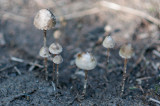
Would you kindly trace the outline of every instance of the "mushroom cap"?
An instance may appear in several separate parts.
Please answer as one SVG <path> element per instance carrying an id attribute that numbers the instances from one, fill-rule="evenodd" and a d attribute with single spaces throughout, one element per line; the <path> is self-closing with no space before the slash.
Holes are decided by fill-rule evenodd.
<path id="1" fill-rule="evenodd" d="M 46 58 L 50 56 L 49 53 L 49 51 L 47 47 L 42 47 L 40 50 L 39 55 L 44 58 Z"/>
<path id="2" fill-rule="evenodd" d="M 48 30 L 52 28 L 56 25 L 56 18 L 55 17 L 49 10 L 45 9 L 42 9 L 38 11 L 38 12 L 34 18 L 34 24 L 37 29 L 44 30 Z"/>
<path id="3" fill-rule="evenodd" d="M 87 52 L 88 53 L 79 53 L 76 58 L 75 62 L 77 67 L 84 70 L 91 70 L 95 68 L 97 64 L 97 62 L 95 58 L 92 54 Z"/>
<path id="4" fill-rule="evenodd" d="M 107 36 L 104 40 L 102 44 L 105 48 L 114 48 L 115 44 L 115 43 L 111 36 Z"/>
<path id="5" fill-rule="evenodd" d="M 58 43 L 52 43 L 49 47 L 49 52 L 53 54 L 60 54 L 62 51 L 62 46 Z"/>
<path id="6" fill-rule="evenodd" d="M 105 32 L 111 32 L 112 28 L 110 25 L 106 25 L 104 28 Z"/>
<path id="7" fill-rule="evenodd" d="M 59 39 L 61 35 L 61 31 L 60 30 L 56 30 L 53 34 L 53 35 L 55 39 Z"/>
<path id="8" fill-rule="evenodd" d="M 53 58 L 53 62 L 56 64 L 59 64 L 63 62 L 63 59 L 61 55 L 57 55 Z"/>
<path id="9" fill-rule="evenodd" d="M 132 48 L 131 44 L 127 44 L 126 46 L 126 44 L 122 46 L 119 51 L 119 55 L 123 58 L 127 59 L 131 58 L 134 54 L 133 48 Z"/>

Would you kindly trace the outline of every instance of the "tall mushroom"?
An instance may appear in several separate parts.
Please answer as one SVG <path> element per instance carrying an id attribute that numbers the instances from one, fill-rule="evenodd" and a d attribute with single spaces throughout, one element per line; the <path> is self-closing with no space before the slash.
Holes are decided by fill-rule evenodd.
<path id="1" fill-rule="evenodd" d="M 57 68 L 56 77 L 56 84 L 58 87 L 59 83 L 59 73 L 58 68 L 59 70 L 59 63 L 60 65 L 63 61 L 63 59 L 61 55 L 56 55 L 53 59 L 53 63 L 56 64 L 57 64 Z"/>
<path id="2" fill-rule="evenodd" d="M 102 44 L 103 46 L 103 47 L 107 48 L 107 65 L 109 63 L 109 59 L 110 49 L 113 48 L 114 48 L 115 44 L 115 43 L 111 36 L 107 36 L 104 40 Z"/>
<path id="3" fill-rule="evenodd" d="M 61 45 L 58 43 L 52 43 L 49 47 L 49 51 L 52 55 L 56 56 L 56 55 L 61 53 L 63 49 Z M 55 68 L 55 63 L 53 61 L 53 73 L 52 78 L 54 81 Z M 58 66 L 58 65 L 57 64 L 57 66 Z"/>
<path id="4" fill-rule="evenodd" d="M 49 56 L 49 52 L 48 48 L 43 46 L 40 50 L 39 53 L 39 54 L 43 59 L 44 57 L 44 61 L 45 67 L 44 66 L 45 70 L 45 79 L 48 80 L 48 72 L 46 68 L 47 68 L 47 64 L 45 63 L 47 63 L 47 59 L 50 55 Z"/>
<path id="5" fill-rule="evenodd" d="M 122 83 L 121 94 L 120 94 L 122 97 L 124 90 L 125 83 L 126 77 L 126 72 L 127 64 L 127 60 L 131 58 L 133 56 L 134 52 L 132 47 L 131 44 L 127 44 L 123 45 L 120 49 L 119 54 L 123 59 L 124 57 L 124 64 L 123 77 Z"/>
<path id="6" fill-rule="evenodd" d="M 34 18 L 34 25 L 37 29 L 42 30 L 43 30 L 44 34 L 44 42 L 43 47 L 47 47 L 46 42 L 47 41 L 46 38 L 46 31 L 51 29 L 52 28 L 56 25 L 56 21 L 55 17 L 52 12 L 51 12 L 47 9 L 42 9 L 38 11 L 38 12 Z M 46 73 L 47 71 L 47 58 L 46 57 L 44 59 L 45 63 L 44 64 Z"/>
<path id="7" fill-rule="evenodd" d="M 88 53 L 79 53 L 76 58 L 75 62 L 77 67 L 85 71 L 85 77 L 84 88 L 82 93 L 85 97 L 86 92 L 87 82 L 87 76 L 88 70 L 92 70 L 96 67 L 97 63 L 96 59 L 95 58 L 92 54 L 87 52 Z"/>

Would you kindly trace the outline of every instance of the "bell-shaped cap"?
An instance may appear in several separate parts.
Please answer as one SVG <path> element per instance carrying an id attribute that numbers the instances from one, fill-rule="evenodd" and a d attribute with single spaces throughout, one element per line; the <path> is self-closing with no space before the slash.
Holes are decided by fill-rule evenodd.
<path id="1" fill-rule="evenodd" d="M 115 43 L 111 36 L 107 36 L 104 40 L 102 44 L 105 48 L 114 48 L 115 44 Z"/>
<path id="2" fill-rule="evenodd" d="M 49 47 L 49 52 L 52 54 L 60 54 L 62 51 L 62 46 L 58 43 L 52 43 Z"/>
<path id="3" fill-rule="evenodd" d="M 45 9 L 42 9 L 38 11 L 38 12 L 34 18 L 34 24 L 37 29 L 44 30 L 48 30 L 52 28 L 56 25 L 56 18 L 55 17 L 49 10 Z"/>
<path id="4" fill-rule="evenodd" d="M 56 64 L 61 64 L 63 61 L 63 59 L 61 55 L 57 55 L 53 58 L 53 62 Z"/>
<path id="5" fill-rule="evenodd" d="M 126 44 L 122 46 L 119 51 L 119 54 L 122 58 L 127 59 L 131 58 L 134 54 L 133 48 L 132 48 L 131 44 Z"/>
<path id="6" fill-rule="evenodd" d="M 47 47 L 42 47 L 40 50 L 39 55 L 44 58 L 46 58 L 50 56 L 49 53 L 49 51 Z"/>
<path id="7" fill-rule="evenodd" d="M 97 64 L 97 62 L 95 58 L 92 54 L 87 52 L 88 53 L 79 53 L 76 58 L 75 62 L 77 67 L 84 70 L 91 70 L 95 68 Z"/>

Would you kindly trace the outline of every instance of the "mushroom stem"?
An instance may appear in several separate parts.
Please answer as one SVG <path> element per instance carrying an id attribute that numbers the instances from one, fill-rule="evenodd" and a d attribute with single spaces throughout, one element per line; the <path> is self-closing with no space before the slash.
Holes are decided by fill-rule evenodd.
<path id="1" fill-rule="evenodd" d="M 87 85 L 87 76 L 88 72 L 89 71 L 85 70 L 85 75 L 84 88 L 82 93 L 85 97 Z"/>
<path id="2" fill-rule="evenodd" d="M 59 77 L 58 79 L 59 75 L 59 71 L 58 73 L 59 65 L 57 63 L 57 67 L 56 78 L 56 84 L 58 87 L 59 83 Z"/>
<path id="3" fill-rule="evenodd" d="M 55 63 L 53 63 L 53 68 L 52 79 L 54 82 L 55 76 Z"/>
<path id="4" fill-rule="evenodd" d="M 125 83 L 126 77 L 126 71 L 127 63 L 127 59 L 125 59 L 124 62 L 124 66 L 123 77 L 122 84 L 121 93 L 121 97 L 123 95 Z"/>
<path id="5" fill-rule="evenodd" d="M 107 64 L 109 64 L 109 59 L 110 49 L 108 47 L 107 52 Z"/>
<path id="6" fill-rule="evenodd" d="M 43 30 L 44 34 L 44 47 L 46 47 L 46 30 Z"/>
<path id="7" fill-rule="evenodd" d="M 44 58 L 44 65 L 45 75 L 45 79 L 48 80 L 48 76 L 47 65 L 47 58 Z"/>

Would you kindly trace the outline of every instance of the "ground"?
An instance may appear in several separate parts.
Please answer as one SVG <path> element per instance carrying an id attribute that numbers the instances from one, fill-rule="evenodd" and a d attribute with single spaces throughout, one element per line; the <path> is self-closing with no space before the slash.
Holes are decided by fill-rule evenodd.
<path id="1" fill-rule="evenodd" d="M 9 2 L 9 0 L 0 0 L 0 35 L 4 37 L 5 43 L 1 43 L 0 52 L 0 105 L 19 106 L 23 105 L 26 106 L 35 105 L 42 106 L 51 105 L 62 106 L 67 105 L 80 106 L 78 105 L 87 106 L 111 106 L 115 105 L 122 106 L 134 106 L 159 105 L 154 102 L 149 100 L 152 98 L 159 101 L 160 99 L 160 54 L 160 41 L 160 28 L 155 24 L 141 17 L 122 12 L 117 11 L 107 8 L 106 11 L 102 11 L 95 14 L 91 14 L 80 17 L 68 19 L 64 22 L 59 21 L 60 17 L 74 12 L 83 11 L 92 8 L 96 2 L 100 0 L 90 0 L 86 1 L 76 0 L 54 0 L 56 1 L 48 0 L 45 1 L 41 0 L 14 0 Z M 52 71 L 52 61 L 48 61 L 49 81 L 45 81 L 43 68 L 36 66 L 33 70 L 29 71 L 32 63 L 37 62 L 37 64 L 43 65 L 43 60 L 39 55 L 39 51 L 43 43 L 43 32 L 35 28 L 33 24 L 33 20 L 36 13 L 40 8 L 49 8 L 54 13 L 57 18 L 57 23 L 56 27 L 49 31 L 47 31 L 47 46 L 54 42 L 59 42 L 63 47 L 62 56 L 64 60 L 62 64 L 59 65 L 60 74 L 59 79 L 60 87 L 55 87 L 54 81 L 53 83 L 51 79 Z M 96 57 L 98 64 L 96 68 L 88 72 L 88 80 L 87 93 L 84 100 L 79 99 L 83 88 L 84 76 L 84 72 L 76 67 L 74 62 L 76 54 L 85 51 L 91 52 Z M 158 4 L 156 0 L 153 0 L 153 2 L 145 1 L 130 0 L 126 1 L 122 0 L 113 0 L 112 2 L 139 10 L 147 13 L 159 19 L 160 13 L 157 12 Z M 120 97 L 120 93 L 124 61 L 119 55 L 119 48 L 126 43 L 131 43 L 136 54 L 132 58 L 128 60 L 127 69 L 127 78 L 125 88 L 124 96 Z M 107 51 L 101 44 L 105 36 L 104 27 L 107 25 L 111 27 L 111 32 L 110 34 L 116 42 L 115 48 L 110 50 L 110 61 L 108 65 L 106 65 Z M 56 41 L 53 36 L 54 31 L 58 29 L 61 31 L 61 37 Z M 13 57 L 24 59 L 21 62 L 13 61 Z"/>

